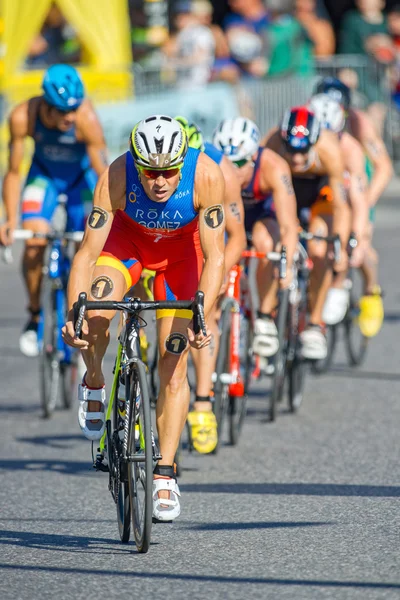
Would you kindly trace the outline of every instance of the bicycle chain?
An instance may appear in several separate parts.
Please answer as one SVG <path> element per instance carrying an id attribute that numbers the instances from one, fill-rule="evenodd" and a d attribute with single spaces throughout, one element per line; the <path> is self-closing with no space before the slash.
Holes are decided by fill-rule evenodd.
<path id="1" fill-rule="evenodd" d="M 110 472 L 109 489 L 114 501 L 117 505 L 119 494 L 121 481 L 120 476 L 120 458 L 117 447 L 118 439 L 118 432 L 114 432 L 111 442 L 111 447 L 112 463 L 110 466 Z"/>

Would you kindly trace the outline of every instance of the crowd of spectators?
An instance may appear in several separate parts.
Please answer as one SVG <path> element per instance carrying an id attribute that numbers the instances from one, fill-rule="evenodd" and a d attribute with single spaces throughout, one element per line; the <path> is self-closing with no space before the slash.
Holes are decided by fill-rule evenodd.
<path id="1" fill-rule="evenodd" d="M 234 83 L 243 78 L 271 78 L 291 75 L 308 76 L 314 72 L 316 61 L 320 64 L 336 53 L 369 56 L 374 62 L 384 66 L 385 77 L 390 81 L 395 102 L 400 106 L 400 4 L 385 11 L 385 0 L 354 0 L 354 8 L 343 15 L 339 29 L 335 34 L 324 0 L 228 0 L 229 12 L 219 26 L 213 22 L 213 3 L 209 0 L 177 0 L 168 3 L 170 30 L 164 37 L 146 37 L 146 17 L 143 11 L 143 0 L 129 0 L 134 60 L 147 64 L 174 65 L 182 74 L 187 84 L 194 85 L 216 80 Z M 44 66 L 57 62 L 84 62 L 85 57 L 79 42 L 79 34 L 71 28 L 56 5 L 53 5 L 39 35 L 32 42 L 26 63 L 29 67 Z M 380 86 L 376 86 L 376 78 L 366 78 L 361 87 L 368 104 L 379 105 L 382 101 Z M 346 69 L 340 74 L 352 88 L 360 87 L 358 69 Z"/>

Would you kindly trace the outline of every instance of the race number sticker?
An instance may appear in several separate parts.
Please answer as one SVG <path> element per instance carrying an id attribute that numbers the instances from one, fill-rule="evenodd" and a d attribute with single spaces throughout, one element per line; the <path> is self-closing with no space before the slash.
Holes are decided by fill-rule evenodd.
<path id="1" fill-rule="evenodd" d="M 88 218 L 88 226 L 92 229 L 99 229 L 103 227 L 106 223 L 108 219 L 108 213 L 103 209 L 99 207 L 94 207 L 90 214 Z"/>
<path id="2" fill-rule="evenodd" d="M 113 281 L 108 277 L 103 275 L 98 277 L 93 281 L 91 289 L 91 294 L 94 298 L 99 300 L 107 297 L 111 295 L 113 291 L 114 287 Z"/>
<path id="3" fill-rule="evenodd" d="M 187 346 L 187 342 L 188 342 L 187 338 L 184 334 L 176 332 L 178 333 L 173 333 L 168 336 L 165 341 L 165 347 L 167 352 L 177 355 L 179 355 L 183 353 Z"/>
<path id="4" fill-rule="evenodd" d="M 213 229 L 220 227 L 223 222 L 224 218 L 224 213 L 222 205 L 215 205 L 208 208 L 207 209 L 204 214 L 204 220 L 207 226 Z"/>

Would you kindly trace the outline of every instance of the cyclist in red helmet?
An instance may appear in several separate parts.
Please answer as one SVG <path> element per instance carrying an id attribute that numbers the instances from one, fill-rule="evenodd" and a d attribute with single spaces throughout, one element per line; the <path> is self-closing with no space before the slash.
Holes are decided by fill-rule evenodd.
<path id="1" fill-rule="evenodd" d="M 281 125 L 269 133 L 266 138 L 266 146 L 281 155 L 287 162 L 291 170 L 297 203 L 297 212 L 300 222 L 313 233 L 324 236 L 333 233 L 339 234 L 341 240 L 342 250 L 339 261 L 334 264 L 335 272 L 341 272 L 347 268 L 347 255 L 346 250 L 350 229 L 350 211 L 343 179 L 344 167 L 340 145 L 336 135 L 328 130 L 321 130 L 319 122 L 312 111 L 306 107 L 295 107 L 286 111 Z M 322 313 L 326 296 L 332 280 L 332 270 L 327 251 L 327 244 L 321 241 L 311 241 L 307 248 L 315 265 L 311 274 L 309 299 L 310 311 L 310 321 L 308 327 L 302 334 L 302 350 L 304 358 L 312 360 L 324 359 L 327 354 L 327 345 L 322 318 Z M 325 197 L 326 202 L 318 202 Z"/>

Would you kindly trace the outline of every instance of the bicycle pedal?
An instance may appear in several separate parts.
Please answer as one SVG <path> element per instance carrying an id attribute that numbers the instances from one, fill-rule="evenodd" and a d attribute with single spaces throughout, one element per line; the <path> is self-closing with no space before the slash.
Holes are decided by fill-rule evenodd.
<path id="1" fill-rule="evenodd" d="M 153 457 L 154 462 L 155 461 L 158 461 L 162 459 L 162 455 L 158 454 L 155 454 Z"/>
<path id="2" fill-rule="evenodd" d="M 93 464 L 93 467 L 96 471 L 107 472 L 108 474 L 109 470 L 108 464 L 104 463 L 103 461 L 103 457 L 101 456 L 100 458 L 99 456 Z"/>

